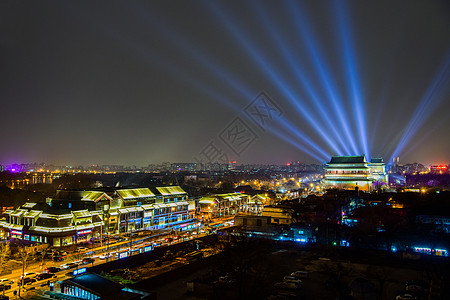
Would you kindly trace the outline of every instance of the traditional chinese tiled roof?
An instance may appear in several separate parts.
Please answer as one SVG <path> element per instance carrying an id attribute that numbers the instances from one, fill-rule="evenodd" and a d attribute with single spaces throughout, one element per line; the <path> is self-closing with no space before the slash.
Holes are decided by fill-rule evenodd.
<path id="1" fill-rule="evenodd" d="M 363 163 L 367 163 L 367 162 L 364 155 L 360 155 L 362 156 L 332 156 L 331 161 L 330 160 L 329 164 L 348 164 Z"/>
<path id="2" fill-rule="evenodd" d="M 135 189 L 124 189 L 118 190 L 116 191 L 122 199 L 126 200 L 130 200 L 136 198 L 143 198 L 154 197 L 155 195 L 154 193 L 149 190 L 151 189 L 145 188 L 137 188 Z"/>
<path id="3" fill-rule="evenodd" d="M 384 163 L 383 158 L 373 158 L 369 161 L 372 163 Z"/>
<path id="4" fill-rule="evenodd" d="M 165 187 L 156 187 L 157 190 L 164 196 L 173 195 L 186 194 L 186 192 L 179 186 L 169 186 Z"/>

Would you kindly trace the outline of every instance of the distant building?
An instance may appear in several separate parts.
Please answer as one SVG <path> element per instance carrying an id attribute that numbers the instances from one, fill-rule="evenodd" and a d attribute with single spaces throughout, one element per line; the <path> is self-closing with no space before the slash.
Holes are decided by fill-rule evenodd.
<path id="1" fill-rule="evenodd" d="M 376 187 L 387 184 L 388 180 L 386 172 L 386 168 L 382 158 L 378 158 L 372 159 L 370 163 L 366 159 L 364 154 L 360 156 L 332 156 L 330 162 L 325 165 L 325 177 L 322 182 L 326 187 L 331 188 L 333 187 L 341 189 L 354 189 L 357 187 L 363 191 L 372 191 Z"/>
<path id="2" fill-rule="evenodd" d="M 430 167 L 430 173 L 435 174 L 448 174 L 449 172 L 448 166 L 446 165 L 435 165 Z"/>

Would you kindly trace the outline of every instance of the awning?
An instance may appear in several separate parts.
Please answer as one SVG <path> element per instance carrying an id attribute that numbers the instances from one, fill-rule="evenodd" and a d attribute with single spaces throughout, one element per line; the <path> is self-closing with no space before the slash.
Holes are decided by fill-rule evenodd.
<path id="1" fill-rule="evenodd" d="M 201 200 L 200 199 L 199 204 L 215 204 L 215 201 L 214 200 L 210 200 L 204 199 L 206 200 Z"/>

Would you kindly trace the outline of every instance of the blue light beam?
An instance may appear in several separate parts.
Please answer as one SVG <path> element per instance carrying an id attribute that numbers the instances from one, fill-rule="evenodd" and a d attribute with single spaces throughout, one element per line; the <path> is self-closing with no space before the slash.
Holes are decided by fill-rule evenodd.
<path id="1" fill-rule="evenodd" d="M 254 49 L 258 48 L 254 46 L 249 37 L 243 35 L 241 28 L 239 28 L 225 16 L 224 9 L 220 9 L 210 2 L 206 2 L 206 5 L 211 9 L 228 31 L 233 38 L 236 39 L 246 52 L 248 56 L 255 64 L 259 68 L 268 75 L 285 97 L 292 102 L 296 102 L 297 98 L 293 91 L 288 86 L 286 80 L 282 80 L 279 75 L 263 56 L 259 52 Z M 296 136 L 303 139 L 303 141 L 310 143 L 310 145 L 319 151 L 325 153 L 321 148 L 310 140 L 305 137 L 307 136 L 297 128 L 295 130 Z M 313 125 L 316 121 L 310 116 L 305 116 Z M 281 121 L 286 124 L 287 120 Z"/>
<path id="2" fill-rule="evenodd" d="M 306 15 L 302 13 L 297 1 L 287 1 L 288 6 L 287 9 L 291 17 L 291 20 L 295 25 L 299 33 L 299 37 L 303 37 L 301 43 L 307 46 L 306 47 L 321 81 L 323 84 L 328 97 L 326 97 L 336 113 L 342 129 L 353 152 L 354 153 L 345 153 L 355 155 L 360 153 L 357 148 L 354 138 L 354 135 L 348 122 L 348 118 L 346 114 L 342 100 L 339 99 L 337 90 L 334 85 L 334 81 L 326 66 L 324 57 L 312 35 L 307 29 L 312 27 L 308 23 Z"/>
<path id="3" fill-rule="evenodd" d="M 366 120 L 365 106 L 365 102 L 361 92 L 358 71 L 358 65 L 356 55 L 352 41 L 351 31 L 351 27 L 348 23 L 350 16 L 348 10 L 345 6 L 345 1 L 338 1 L 334 0 L 334 8 L 336 12 L 339 32 L 338 36 L 340 37 L 341 53 L 343 56 L 343 62 L 345 62 L 345 69 L 347 72 L 347 78 L 348 88 L 350 92 L 352 103 L 355 110 L 354 116 L 356 121 L 362 148 L 369 161 L 370 159 L 370 154 L 367 139 L 367 132 L 365 118 Z"/>
<path id="4" fill-rule="evenodd" d="M 429 116 L 436 108 L 442 99 L 440 98 L 438 93 L 443 86 L 446 90 L 450 86 L 448 82 L 450 79 L 450 52 L 446 57 L 446 62 L 443 64 L 434 77 L 416 109 L 412 117 L 408 123 L 399 143 L 393 152 L 391 158 L 397 157 L 402 150 L 406 146 L 417 131 Z M 448 93 L 442 93 L 447 97 Z"/>
<path id="5" fill-rule="evenodd" d="M 313 85 L 301 69 L 298 62 L 293 54 L 286 46 L 286 42 L 281 36 L 281 32 L 276 30 L 275 29 L 275 24 L 269 22 L 269 17 L 259 2 L 252 1 L 252 8 L 256 11 L 261 22 L 276 45 L 282 57 L 286 59 L 286 65 L 293 69 L 294 77 L 298 79 L 299 82 L 307 93 L 311 101 L 308 101 L 313 104 L 319 113 L 318 119 L 323 120 L 333 132 L 331 136 L 327 134 L 325 129 L 318 122 L 313 122 L 312 126 L 316 125 L 316 130 L 327 144 L 331 147 L 336 154 L 340 155 L 344 154 L 338 145 L 333 138 L 334 137 L 338 139 L 339 145 L 343 147 L 345 152 L 348 153 L 349 151 L 346 144 L 342 139 L 331 119 L 327 117 L 323 117 L 328 115 L 319 97 L 313 89 Z M 304 106 L 297 101 L 291 104 L 293 104 L 298 111 L 309 120 L 310 118 L 314 118 L 312 112 L 306 110 Z"/>

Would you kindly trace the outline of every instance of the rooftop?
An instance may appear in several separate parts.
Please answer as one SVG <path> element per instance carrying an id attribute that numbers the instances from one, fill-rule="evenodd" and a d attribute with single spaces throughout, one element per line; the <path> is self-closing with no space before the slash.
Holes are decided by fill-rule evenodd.
<path id="1" fill-rule="evenodd" d="M 370 161 L 370 163 L 384 163 L 383 158 L 372 158 Z"/>
<path id="2" fill-rule="evenodd" d="M 145 188 L 136 188 L 134 189 L 123 189 L 117 190 L 117 192 L 121 198 L 123 198 L 125 200 L 136 198 L 143 198 L 154 197 L 155 195 L 154 193 L 149 190 L 151 189 Z"/>
<path id="3" fill-rule="evenodd" d="M 165 187 L 156 187 L 156 188 L 160 194 L 161 193 L 164 196 L 171 195 L 186 194 L 186 192 L 179 186 L 169 186 Z"/>
<path id="4" fill-rule="evenodd" d="M 367 163 L 365 156 L 366 155 L 362 155 L 358 156 L 332 156 L 332 157 L 329 163 L 332 164 L 346 164 L 363 163 Z"/>

